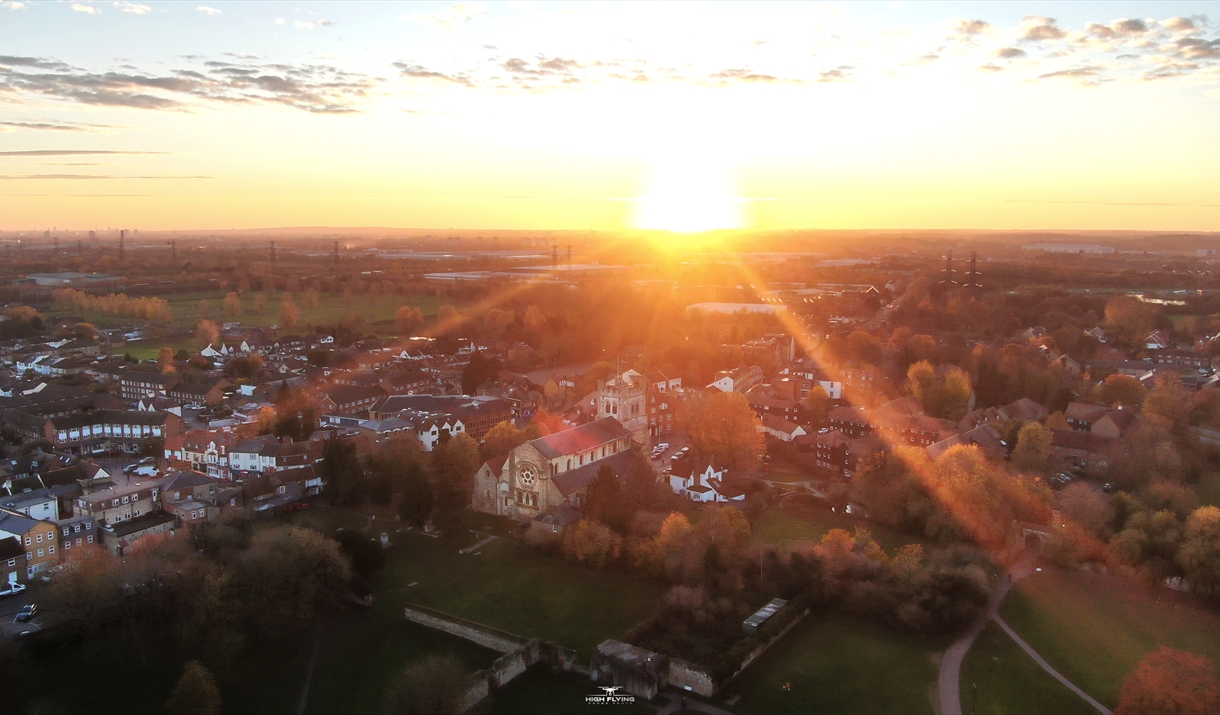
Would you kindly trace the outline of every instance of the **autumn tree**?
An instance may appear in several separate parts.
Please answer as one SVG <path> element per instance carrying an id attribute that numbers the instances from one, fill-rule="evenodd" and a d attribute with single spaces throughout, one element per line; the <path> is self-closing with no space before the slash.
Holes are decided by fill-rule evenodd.
<path id="1" fill-rule="evenodd" d="M 398 508 L 398 515 L 406 521 L 422 526 L 431 516 L 435 502 L 435 498 L 432 486 L 428 481 L 418 463 L 412 462 L 406 466 Z"/>
<path id="2" fill-rule="evenodd" d="M 172 715 L 216 715 L 220 710 L 221 702 L 219 690 L 212 674 L 200 661 L 193 660 L 186 663 L 181 676 L 165 705 L 165 709 Z"/>
<path id="3" fill-rule="evenodd" d="M 956 366 L 938 370 L 926 361 L 920 361 L 911 365 L 907 370 L 908 389 L 912 395 L 918 399 L 928 414 L 937 417 L 946 417 L 962 411 L 972 391 L 970 376 Z"/>
<path id="4" fill-rule="evenodd" d="M 400 336 L 410 336 L 422 326 L 423 322 L 423 317 L 420 310 L 407 305 L 403 305 L 397 309 L 394 320 Z"/>
<path id="5" fill-rule="evenodd" d="M 1118 705 L 1113 715 L 1205 715 L 1220 711 L 1220 680 L 1211 661 L 1204 656 L 1162 646 L 1159 650 L 1145 656 L 1123 682 Z"/>
<path id="6" fill-rule="evenodd" d="M 252 628 L 267 633 L 275 633 L 309 621 L 318 608 L 338 606 L 351 578 L 351 564 L 340 551 L 338 543 L 315 530 L 286 525 L 262 529 L 255 534 L 250 545 L 234 565 L 234 576 L 238 592 L 249 607 L 248 617 Z"/>
<path id="7" fill-rule="evenodd" d="M 306 305 L 311 309 L 316 309 L 320 302 L 320 292 L 315 288 L 311 287 L 303 293 L 303 299 Z"/>
<path id="8" fill-rule="evenodd" d="M 201 299 L 197 305 L 197 314 L 200 319 L 208 319 L 211 317 L 211 313 L 209 301 L 205 299 Z"/>
<path id="9" fill-rule="evenodd" d="M 1023 426 L 1019 432 L 1016 446 L 1012 454 L 1012 463 L 1019 468 L 1035 471 L 1048 471 L 1052 466 L 1053 457 L 1051 432 L 1042 425 L 1036 422 L 1030 422 Z"/>
<path id="10" fill-rule="evenodd" d="M 743 394 L 734 392 L 721 392 L 705 398 L 695 397 L 688 403 L 686 422 L 692 445 L 702 457 L 736 470 L 749 470 L 755 467 L 765 448 L 765 440 L 761 428 L 761 422 Z"/>
<path id="11" fill-rule="evenodd" d="M 1143 403 L 1147 395 L 1147 391 L 1137 378 L 1129 375 L 1115 374 L 1107 377 L 1099 388 L 1097 393 L 1099 400 L 1112 407 L 1123 406 L 1137 406 Z"/>
<path id="12" fill-rule="evenodd" d="M 463 711 L 462 707 L 468 686 L 468 675 L 460 660 L 455 655 L 429 655 L 421 659 L 411 662 L 404 669 L 392 682 L 387 694 L 385 711 L 394 715 L 458 715 Z"/>
<path id="13" fill-rule="evenodd" d="M 229 292 L 224 299 L 224 310 L 226 315 L 233 319 L 239 318 L 242 313 L 242 306 L 240 296 L 235 292 Z"/>
<path id="14" fill-rule="evenodd" d="M 217 342 L 220 334 L 218 326 L 210 320 L 201 319 L 197 321 L 195 328 L 195 335 L 201 346 L 205 348 Z"/>
<path id="15" fill-rule="evenodd" d="M 569 526 L 565 531 L 562 543 L 562 550 L 565 558 L 580 563 L 587 564 L 596 568 L 602 568 L 619 557 L 622 546 L 622 539 L 607 526 L 589 518 L 584 518 Z"/>
<path id="16" fill-rule="evenodd" d="M 484 460 L 505 454 L 526 441 L 526 431 L 516 428 L 511 421 L 506 420 L 499 423 L 493 427 L 485 434 L 481 444 L 481 454 Z"/>
<path id="17" fill-rule="evenodd" d="M 280 324 L 283 329 L 288 330 L 294 329 L 299 323 L 299 311 L 296 305 L 289 299 L 285 299 L 281 304 L 279 315 Z"/>
<path id="18" fill-rule="evenodd" d="M 174 371 L 174 367 L 175 355 L 172 347 L 163 347 L 159 349 L 158 359 L 158 363 L 163 373 L 170 373 Z"/>
<path id="19" fill-rule="evenodd" d="M 1177 560 L 1184 570 L 1186 580 L 1193 592 L 1208 599 L 1214 599 L 1220 596 L 1220 508 L 1213 506 L 1206 506 L 1198 509 L 1191 514 L 1186 523 L 1184 538 L 1177 555 Z"/>
<path id="20" fill-rule="evenodd" d="M 1122 294 L 1111 297 L 1105 307 L 1105 320 L 1126 342 L 1131 343 L 1142 340 L 1153 328 L 1157 315 L 1157 311 L 1155 307 L 1129 295 Z"/>
<path id="21" fill-rule="evenodd" d="M 444 305 L 439 310 L 435 327 L 435 331 L 437 335 L 442 335 L 456 329 L 459 325 L 461 321 L 461 317 L 456 308 L 451 305 Z"/>
<path id="22" fill-rule="evenodd" d="M 254 308 L 254 312 L 261 316 L 265 314 L 266 312 L 269 299 L 266 291 L 261 291 L 255 296 Z"/>

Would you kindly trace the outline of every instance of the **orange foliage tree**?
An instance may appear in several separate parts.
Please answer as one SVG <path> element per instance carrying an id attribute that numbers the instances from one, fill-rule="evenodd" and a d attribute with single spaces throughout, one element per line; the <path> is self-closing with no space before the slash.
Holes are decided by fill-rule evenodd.
<path id="1" fill-rule="evenodd" d="M 1124 681 L 1115 715 L 1204 715 L 1220 711 L 1220 680 L 1211 661 L 1206 657 L 1161 646 L 1159 650 L 1144 657 Z"/>

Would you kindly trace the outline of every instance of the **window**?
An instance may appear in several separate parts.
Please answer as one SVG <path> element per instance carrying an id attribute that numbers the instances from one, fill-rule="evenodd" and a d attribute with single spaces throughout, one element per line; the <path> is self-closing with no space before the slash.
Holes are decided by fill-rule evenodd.
<path id="1" fill-rule="evenodd" d="M 32 542 L 32 541 L 30 536 L 26 536 L 25 539 L 25 545 L 29 546 Z"/>
<path id="2" fill-rule="evenodd" d="M 54 554 L 55 552 L 55 548 L 54 546 L 50 546 L 48 550 L 50 554 Z"/>
<path id="3" fill-rule="evenodd" d="M 138 500 L 138 494 L 134 494 L 130 496 L 132 502 L 134 502 Z"/>
<path id="4" fill-rule="evenodd" d="M 129 500 L 128 497 L 124 496 L 125 497 L 122 497 L 121 501 L 123 504 L 127 504 Z"/>
<path id="5" fill-rule="evenodd" d="M 44 555 L 44 549 L 40 548 L 37 551 L 37 556 L 41 559 Z"/>
<path id="6" fill-rule="evenodd" d="M 90 534 L 87 538 L 87 543 L 93 543 L 93 536 L 91 535 Z"/>
<path id="7" fill-rule="evenodd" d="M 8 566 L 11 567 L 15 567 L 16 561 L 16 559 L 9 559 L 8 562 Z"/>
<path id="8" fill-rule="evenodd" d="M 113 501 L 112 499 L 112 506 L 116 506 L 116 508 L 119 504 L 119 500 L 118 499 L 114 499 Z"/>
<path id="9" fill-rule="evenodd" d="M 141 512 L 138 508 L 134 512 L 134 516 L 136 516 L 136 517 L 140 516 Z"/>
<path id="10" fill-rule="evenodd" d="M 37 544 L 38 543 L 42 543 L 43 541 L 43 535 L 39 533 L 36 537 Z"/>

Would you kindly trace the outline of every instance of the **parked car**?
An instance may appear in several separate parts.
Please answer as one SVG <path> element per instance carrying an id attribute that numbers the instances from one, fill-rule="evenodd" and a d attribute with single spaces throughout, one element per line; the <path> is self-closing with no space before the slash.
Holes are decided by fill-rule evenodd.
<path id="1" fill-rule="evenodd" d="M 140 465 L 150 465 L 155 464 L 156 458 L 152 456 L 148 456 L 141 459 L 138 463 Z"/>
<path id="2" fill-rule="evenodd" d="M 126 466 L 122 470 L 124 474 L 130 474 L 134 472 L 141 466 L 137 463 L 133 463 Z"/>
<path id="3" fill-rule="evenodd" d="M 33 619 L 37 613 L 37 605 L 32 603 L 30 604 L 26 604 L 17 615 L 16 618 L 17 622 L 26 623 Z"/>
<path id="4" fill-rule="evenodd" d="M 9 583 L 0 588 L 0 597 L 4 597 L 18 594 L 26 590 L 25 584 L 19 583 Z"/>
<path id="5" fill-rule="evenodd" d="M 656 445 L 655 448 L 662 451 L 668 449 L 670 445 L 666 442 L 663 442 Z"/>

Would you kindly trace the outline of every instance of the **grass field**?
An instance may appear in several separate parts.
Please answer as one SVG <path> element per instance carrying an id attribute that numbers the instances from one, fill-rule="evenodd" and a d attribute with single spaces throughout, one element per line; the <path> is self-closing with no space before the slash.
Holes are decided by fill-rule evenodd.
<path id="1" fill-rule="evenodd" d="M 607 639 L 615 638 L 652 613 L 667 587 L 663 584 L 616 571 L 602 571 L 571 564 L 514 542 L 498 539 L 474 554 L 458 555 L 458 549 L 469 544 L 469 539 L 437 539 L 405 532 L 396 534 L 386 567 L 377 575 L 379 599 L 399 605 L 416 603 L 526 637 L 540 637 L 577 650 L 581 660 L 587 663 L 596 645 Z"/>
<path id="2" fill-rule="evenodd" d="M 425 317 L 434 317 L 443 304 L 451 299 L 427 295 L 380 295 L 375 304 L 364 295 L 354 297 L 350 309 L 342 295 L 322 294 L 317 306 L 313 308 L 306 305 L 303 295 L 298 293 L 294 298 L 299 311 L 301 325 L 333 322 L 350 314 L 358 313 L 364 317 L 366 326 L 371 326 L 379 321 L 392 321 L 396 310 L 404 304 L 420 309 Z M 266 309 L 261 312 L 255 312 L 257 292 L 247 292 L 242 297 L 243 314 L 235 318 L 227 316 L 224 311 L 224 291 L 177 293 L 161 296 L 169 301 L 175 323 L 191 328 L 199 317 L 199 302 L 207 299 L 211 319 L 220 322 L 235 320 L 247 325 L 265 327 L 280 323 L 280 306 L 285 293 L 277 291 L 268 291 Z M 99 327 L 111 327 L 139 322 L 134 319 L 109 315 L 94 311 L 83 311 L 63 303 L 54 303 L 51 314 L 79 316 Z M 382 324 L 380 332 L 395 333 L 393 324 Z"/>
<path id="3" fill-rule="evenodd" d="M 1197 487 L 1200 503 L 1206 505 L 1220 506 L 1220 473 L 1214 472 L 1209 472 L 1201 478 Z"/>
<path id="4" fill-rule="evenodd" d="M 535 666 L 492 695 L 490 710 L 491 715 L 567 715 L 575 713 L 599 713 L 612 712 L 616 715 L 649 715 L 657 711 L 639 700 L 633 705 L 587 705 L 584 700 L 585 696 L 601 693 L 586 676 L 574 674 L 552 673 L 547 666 Z"/>
<path id="5" fill-rule="evenodd" d="M 947 644 L 903 635 L 869 623 L 831 613 L 810 615 L 747 669 L 739 678 L 728 685 L 726 691 L 740 694 L 741 698 L 732 709 L 745 715 L 771 715 L 775 713 L 898 713 L 912 715 L 933 713 L 933 689 L 938 673 L 936 656 Z M 784 691 L 784 683 L 790 684 L 790 690 Z"/>
<path id="6" fill-rule="evenodd" d="M 1016 643 L 993 622 L 988 624 L 974 644 L 964 660 L 961 675 L 961 700 L 964 711 L 987 715 L 1096 715 L 1092 707 L 1045 671 L 1016 644 Z"/>
<path id="7" fill-rule="evenodd" d="M 1046 568 L 1016 584 L 999 611 L 1008 624 L 1065 677 L 1110 708 L 1116 704 L 1122 681 L 1144 655 L 1162 645 L 1202 654 L 1220 663 L 1220 615 L 1204 610 L 1180 594 L 1163 590 L 1152 591 L 1132 582 L 1114 577 Z"/>
<path id="8" fill-rule="evenodd" d="M 787 507 L 783 509 L 773 508 L 762 517 L 753 529 L 755 538 L 767 543 L 782 546 L 792 541 L 807 540 L 817 543 L 831 529 L 842 529 L 852 532 L 857 526 L 869 529 L 877 543 L 892 553 L 908 543 L 922 543 L 926 547 L 930 544 L 925 540 L 858 517 L 831 512 L 829 508 L 805 507 Z"/>

